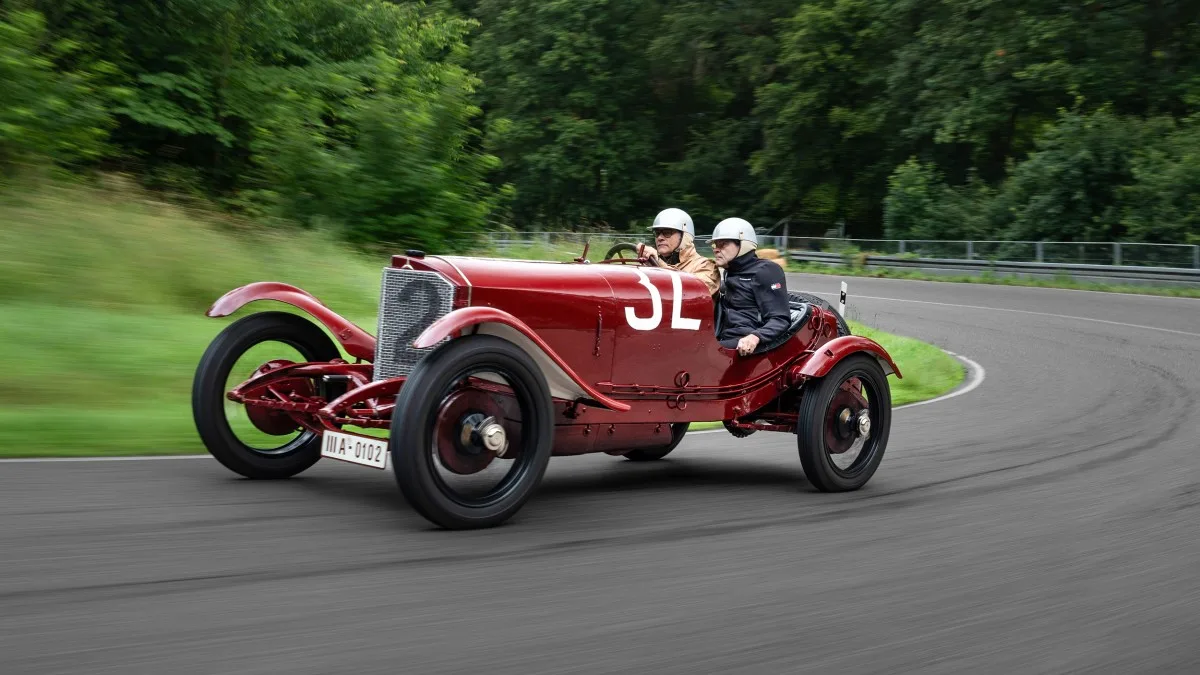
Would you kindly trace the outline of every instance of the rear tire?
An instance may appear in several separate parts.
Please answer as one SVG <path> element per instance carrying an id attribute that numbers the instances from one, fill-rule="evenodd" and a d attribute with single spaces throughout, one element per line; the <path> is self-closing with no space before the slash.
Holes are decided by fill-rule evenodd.
<path id="1" fill-rule="evenodd" d="M 337 345 L 314 323 L 294 314 L 282 312 L 263 312 L 244 317 L 227 326 L 210 344 L 200 361 L 194 377 L 192 398 L 193 416 L 198 433 L 209 452 L 223 465 L 236 473 L 251 479 L 275 479 L 291 477 L 309 468 L 320 459 L 320 434 L 307 430 L 279 450 L 267 455 L 247 445 L 234 433 L 225 414 L 226 385 L 231 369 L 241 355 L 261 342 L 276 341 L 288 344 L 300 352 L 307 361 L 328 361 L 341 357 Z"/>
<path id="2" fill-rule="evenodd" d="M 441 527 L 453 530 L 492 527 L 505 521 L 518 512 L 533 493 L 545 472 L 553 447 L 553 411 L 551 395 L 544 376 L 529 356 L 511 342 L 489 335 L 475 335 L 456 339 L 440 347 L 419 362 L 403 385 L 396 400 L 389 443 L 395 477 L 405 500 L 424 518 Z M 439 477 L 433 451 L 438 432 L 437 421 L 445 390 L 461 377 L 477 370 L 487 370 L 501 374 L 509 381 L 520 409 L 520 447 L 509 449 L 504 456 L 515 455 L 515 477 L 506 480 L 491 495 L 469 502 L 453 494 Z"/>
<path id="3" fill-rule="evenodd" d="M 874 474 L 883 458 L 890 430 L 891 407 L 890 386 L 882 368 L 874 357 L 860 353 L 850 355 L 840 362 L 825 376 L 806 385 L 798 411 L 797 436 L 798 453 L 806 476 L 812 485 L 822 492 L 854 491 L 865 485 Z M 836 433 L 828 418 L 842 406 L 835 401 L 835 395 L 845 396 L 840 390 L 842 384 L 855 377 L 861 381 L 868 396 L 867 410 L 871 420 L 870 433 L 851 465 L 843 469 L 834 464 L 827 433 Z"/>
<path id="4" fill-rule="evenodd" d="M 671 424 L 672 440 L 667 447 L 659 449 L 637 449 L 629 452 L 622 456 L 629 460 L 637 462 L 654 461 L 660 460 L 664 458 L 674 450 L 682 440 L 690 425 L 690 423 Z"/>

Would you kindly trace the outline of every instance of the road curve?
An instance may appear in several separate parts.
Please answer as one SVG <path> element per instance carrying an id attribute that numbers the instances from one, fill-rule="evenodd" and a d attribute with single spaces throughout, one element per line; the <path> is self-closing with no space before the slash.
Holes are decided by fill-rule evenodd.
<path id="1" fill-rule="evenodd" d="M 0 464 L 0 673 L 23 673 L 520 673 L 949 673 L 1200 672 L 1200 301 L 1027 288 L 850 278 L 849 316 L 888 331 L 916 336 L 973 359 L 988 371 L 983 385 L 964 396 L 896 411 L 888 454 L 868 488 L 847 496 L 819 494 L 805 482 L 792 437 L 761 433 L 741 441 L 720 432 L 690 436 L 666 462 L 640 465 L 606 456 L 554 459 L 540 492 L 508 526 L 481 532 L 436 532 L 405 506 L 389 474 L 326 461 L 294 480 L 264 484 L 239 480 L 211 460 Z M 836 299 L 838 277 L 789 275 L 789 285 Z"/>

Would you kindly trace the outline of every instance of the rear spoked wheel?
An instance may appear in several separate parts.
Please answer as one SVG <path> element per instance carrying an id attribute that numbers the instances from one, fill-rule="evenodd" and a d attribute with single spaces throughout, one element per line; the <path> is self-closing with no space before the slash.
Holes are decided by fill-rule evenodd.
<path id="1" fill-rule="evenodd" d="M 797 428 L 798 452 L 806 477 L 819 490 L 826 492 L 856 491 L 869 481 L 882 461 L 890 430 L 891 407 L 890 388 L 886 375 L 876 359 L 864 354 L 855 354 L 838 363 L 826 376 L 811 384 L 803 396 L 799 409 Z"/>
<path id="2" fill-rule="evenodd" d="M 470 529 L 496 526 L 514 515 L 530 497 L 543 476 L 552 451 L 553 411 L 548 385 L 534 362 L 514 344 L 493 336 L 475 335 L 451 341 L 423 359 L 405 382 L 396 401 L 389 442 L 394 473 L 402 494 L 411 506 L 430 522 L 448 529 Z"/>

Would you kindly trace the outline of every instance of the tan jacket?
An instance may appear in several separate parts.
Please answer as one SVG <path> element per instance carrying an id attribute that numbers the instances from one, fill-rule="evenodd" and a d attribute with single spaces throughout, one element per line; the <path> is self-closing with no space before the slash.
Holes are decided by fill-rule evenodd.
<path id="1" fill-rule="evenodd" d="M 653 259 L 659 267 L 673 269 L 693 274 L 699 278 L 708 286 L 710 295 L 715 294 L 720 288 L 720 278 L 714 261 L 703 256 L 697 251 L 690 237 L 685 238 L 679 249 L 679 263 L 671 266 L 656 256 Z"/>

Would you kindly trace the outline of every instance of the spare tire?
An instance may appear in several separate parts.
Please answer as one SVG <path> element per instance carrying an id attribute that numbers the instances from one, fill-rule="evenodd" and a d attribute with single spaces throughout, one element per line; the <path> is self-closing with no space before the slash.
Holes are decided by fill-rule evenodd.
<path id="1" fill-rule="evenodd" d="M 834 305 L 816 295 L 802 292 L 789 290 L 789 298 L 794 302 L 802 302 L 816 305 L 832 313 L 836 316 L 838 327 L 838 337 L 846 336 L 851 334 L 849 327 L 845 320 Z"/>

